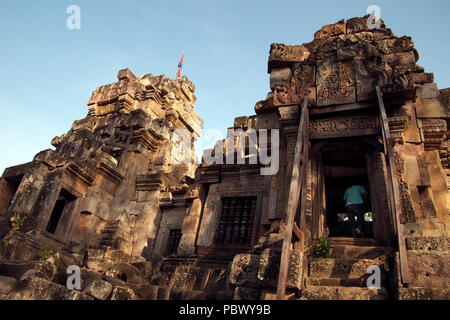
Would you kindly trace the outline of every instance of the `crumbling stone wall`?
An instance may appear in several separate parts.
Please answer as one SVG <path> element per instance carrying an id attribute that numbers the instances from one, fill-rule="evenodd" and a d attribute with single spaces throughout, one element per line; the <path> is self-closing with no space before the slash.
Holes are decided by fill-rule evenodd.
<path id="1" fill-rule="evenodd" d="M 193 83 L 185 77 L 174 79 L 148 74 L 137 78 L 129 69 L 119 70 L 117 82 L 97 88 L 88 102 L 88 116 L 75 122 L 67 133 L 53 139 L 52 144 L 56 149 L 39 152 L 30 163 L 5 169 L 1 179 L 1 191 L 0 234 L 4 241 L 2 248 L 2 259 L 17 260 L 34 260 L 43 253 L 43 249 L 75 257 L 74 264 L 88 268 L 90 272 L 96 272 L 99 279 L 108 272 L 114 277 L 114 268 L 121 268 L 130 284 L 130 275 L 134 272 L 140 280 L 132 283 L 135 287 L 146 283 L 145 277 L 150 274 L 139 273 L 130 263 L 137 263 L 155 258 L 161 260 L 168 242 L 159 226 L 167 219 L 176 220 L 176 227 L 180 228 L 185 214 L 185 208 L 190 202 L 186 194 L 195 175 L 196 167 L 192 160 L 194 153 L 193 145 L 184 143 L 180 136 L 184 134 L 190 143 L 199 137 L 203 122 L 194 110 L 196 100 Z M 63 195 L 70 195 L 58 217 L 54 217 L 57 206 Z M 49 230 L 50 219 L 56 219 L 56 230 Z M 51 273 L 46 279 L 51 280 L 55 275 Z M 189 156 L 188 162 L 183 155 Z"/>

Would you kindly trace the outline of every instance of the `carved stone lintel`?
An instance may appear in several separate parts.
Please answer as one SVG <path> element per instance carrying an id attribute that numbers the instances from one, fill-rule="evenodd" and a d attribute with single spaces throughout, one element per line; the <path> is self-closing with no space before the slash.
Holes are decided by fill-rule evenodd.
<path id="1" fill-rule="evenodd" d="M 366 115 L 355 115 L 335 116 L 311 119 L 310 122 L 310 134 L 314 133 L 334 131 L 336 132 L 360 129 L 379 128 L 380 126 L 379 117 L 374 114 L 370 114 Z"/>

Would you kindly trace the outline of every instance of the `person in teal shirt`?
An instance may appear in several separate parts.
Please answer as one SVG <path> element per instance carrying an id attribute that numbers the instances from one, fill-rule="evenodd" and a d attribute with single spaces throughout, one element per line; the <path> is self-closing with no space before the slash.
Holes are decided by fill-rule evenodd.
<path id="1" fill-rule="evenodd" d="M 364 221 L 365 203 L 367 203 L 367 192 L 365 188 L 360 185 L 355 184 L 348 188 L 347 188 L 344 195 L 345 207 L 351 227 L 351 231 L 352 237 L 364 236 L 363 230 L 364 226 Z M 355 222 L 355 216 L 358 219 Z"/>

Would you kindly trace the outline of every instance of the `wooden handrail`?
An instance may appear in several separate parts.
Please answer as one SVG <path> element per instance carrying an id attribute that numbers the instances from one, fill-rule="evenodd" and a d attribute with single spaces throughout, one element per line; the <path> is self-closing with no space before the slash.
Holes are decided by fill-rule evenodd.
<path id="1" fill-rule="evenodd" d="M 304 219 L 305 202 L 302 195 L 306 196 L 306 170 L 308 163 L 308 155 L 309 144 L 308 133 L 309 129 L 308 118 L 308 100 L 305 96 L 301 109 L 301 114 L 298 132 L 295 150 L 293 166 L 289 192 L 288 203 L 286 211 L 286 217 L 279 274 L 277 288 L 277 300 L 284 300 L 285 296 L 289 264 L 289 254 L 293 231 L 294 221 L 298 206 L 300 194 L 302 194 L 301 208 L 300 213 L 300 225 L 296 233 L 297 239 L 300 232 L 300 239 L 298 239 L 300 243 L 300 250 L 302 250 Z"/>
<path id="2" fill-rule="evenodd" d="M 389 182 L 389 196 L 394 225 L 395 230 L 397 234 L 399 254 L 400 268 L 401 282 L 406 286 L 409 282 L 409 274 L 406 249 L 405 238 L 402 221 L 401 221 L 400 216 L 402 213 L 402 208 L 399 187 L 399 183 L 396 177 L 397 168 L 393 154 L 393 141 L 390 134 L 389 125 L 384 104 L 382 93 L 378 85 L 376 87 L 376 91 L 380 112 L 380 119 L 384 145 L 386 162 L 388 170 Z"/>

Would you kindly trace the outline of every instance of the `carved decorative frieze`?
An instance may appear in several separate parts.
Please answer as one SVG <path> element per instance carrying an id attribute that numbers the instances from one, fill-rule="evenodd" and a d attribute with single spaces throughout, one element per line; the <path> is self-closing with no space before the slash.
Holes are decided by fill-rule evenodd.
<path id="1" fill-rule="evenodd" d="M 310 121 L 310 134 L 314 133 L 325 132 L 336 132 L 352 130 L 361 129 L 372 129 L 380 128 L 380 124 L 379 117 L 374 114 L 370 114 L 366 115 L 353 115 L 337 116 L 333 116 L 318 118 L 312 118 Z"/>

